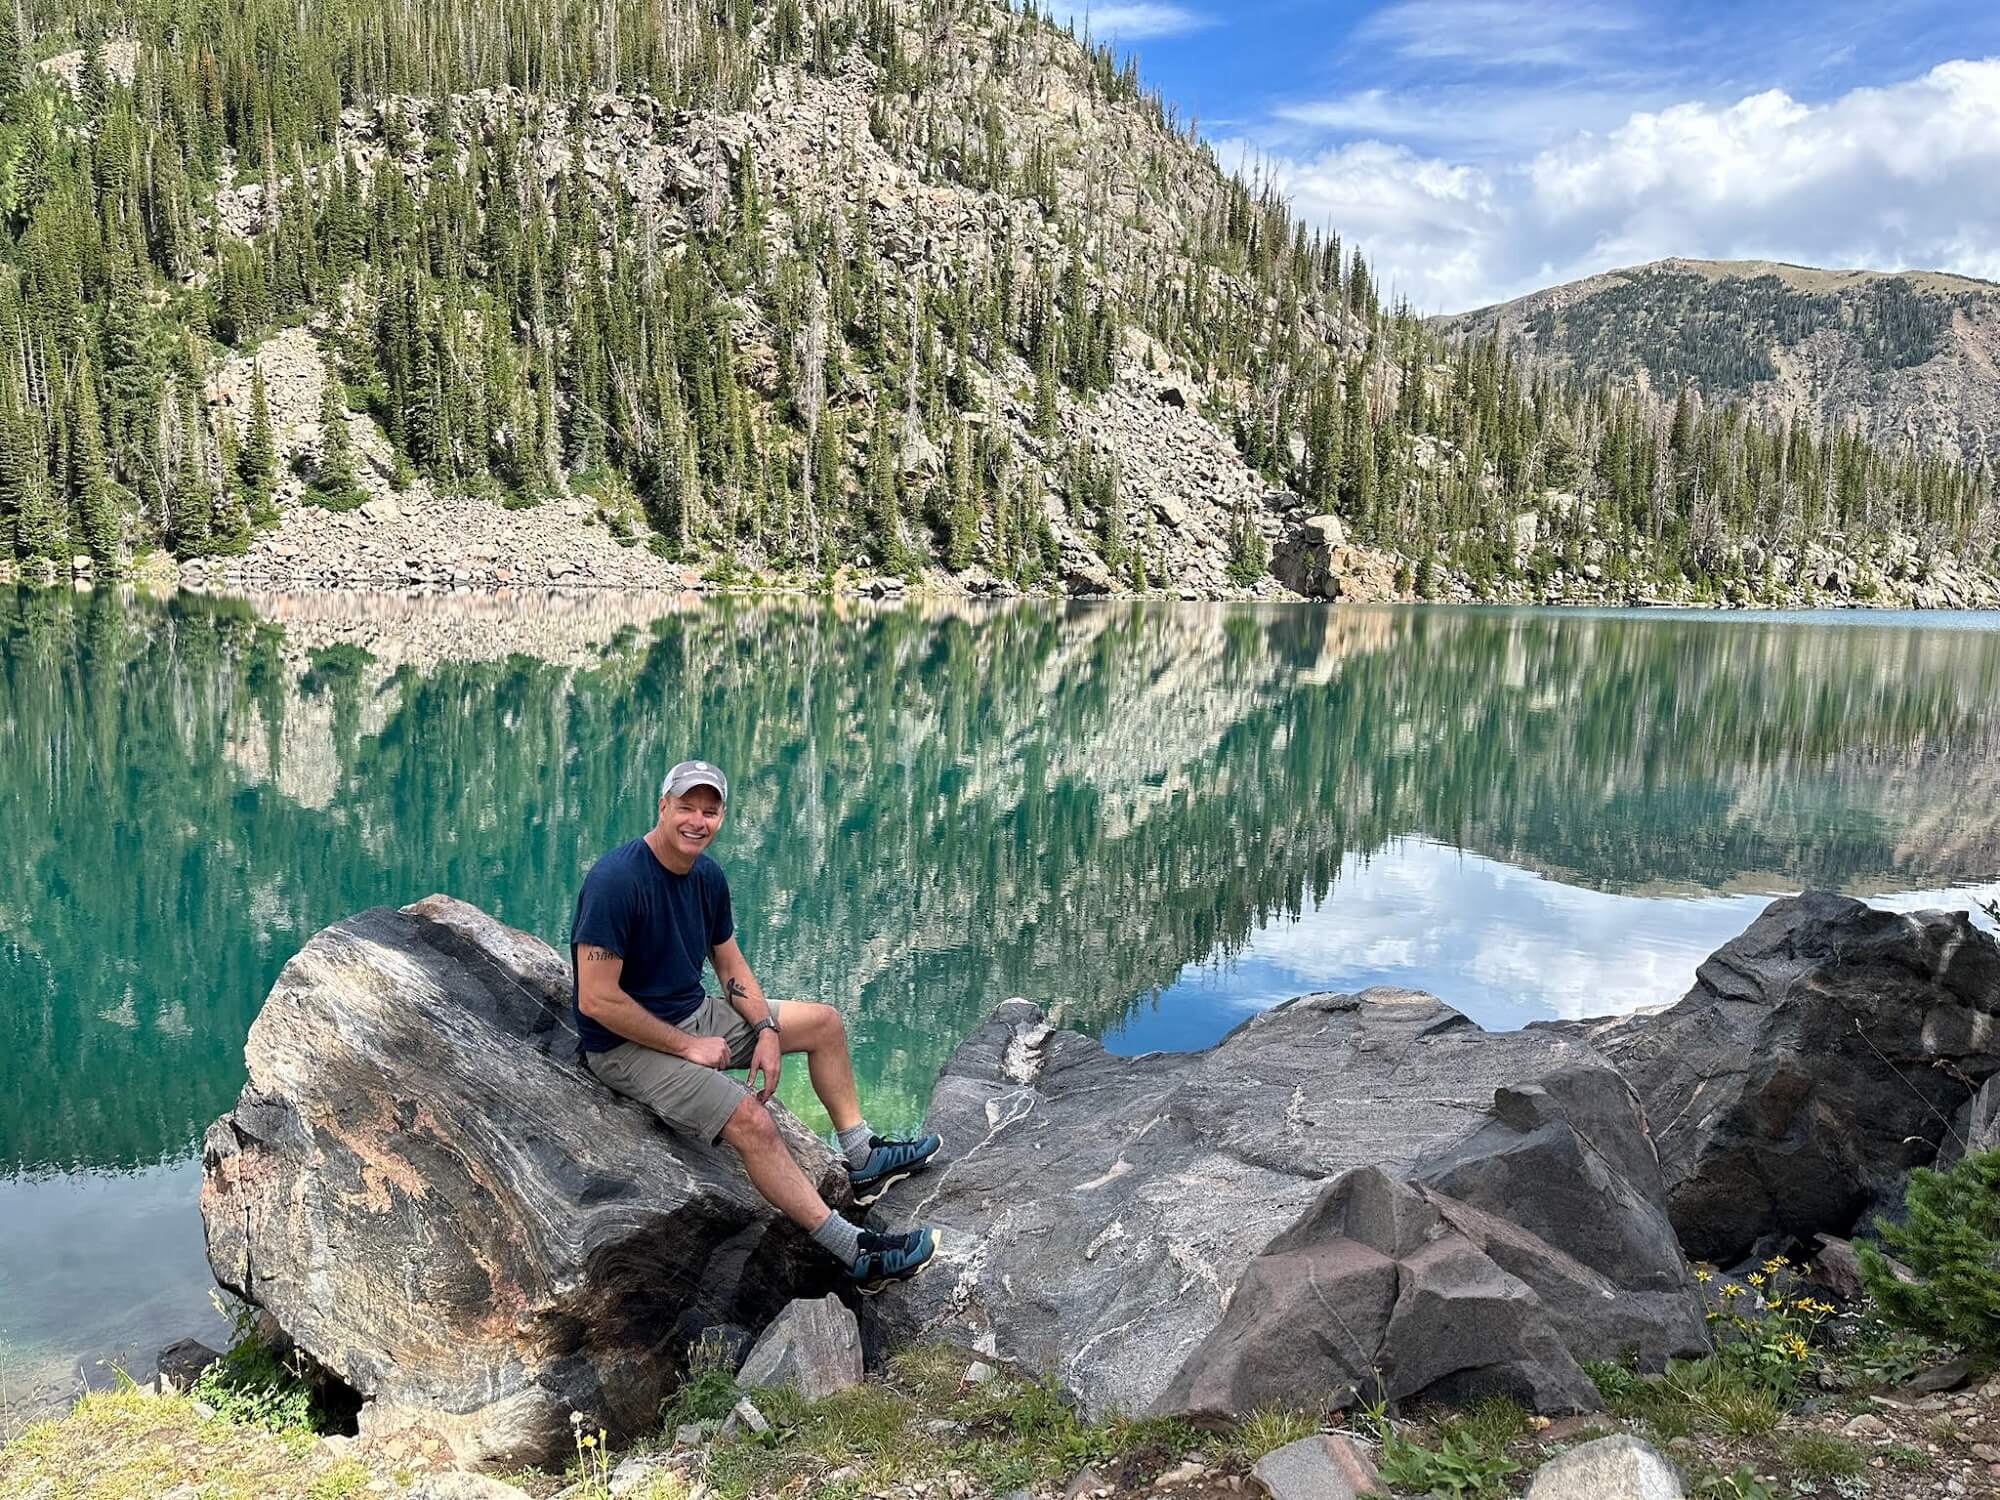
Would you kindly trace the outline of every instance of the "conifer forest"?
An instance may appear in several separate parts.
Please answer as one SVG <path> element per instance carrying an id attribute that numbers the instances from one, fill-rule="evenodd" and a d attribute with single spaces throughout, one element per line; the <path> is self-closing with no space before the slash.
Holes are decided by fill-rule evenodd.
<path id="1" fill-rule="evenodd" d="M 1828 585 L 1866 599 L 1887 567 L 1991 569 L 1997 540 L 1992 478 L 1958 451 L 1755 414 L 1700 377 L 1743 374 L 1728 346 L 1636 354 L 1623 372 L 1561 368 L 1496 335 L 1455 338 L 1384 291 L 1360 248 L 1296 216 L 1258 164 L 1225 164 L 1126 58 L 1024 0 L 351 0 L 309 7 L 264 0 L 29 0 L 0 15 L 0 539 L 21 563 L 239 555 L 298 506 L 342 510 L 415 485 L 518 509 L 588 495 L 591 525 L 713 578 L 812 581 L 842 570 L 1096 592 L 1259 586 L 1303 517 L 1330 516 L 1406 597 L 1529 597 L 1557 573 L 1635 595 L 1768 598 L 1805 580 L 1809 547 L 1850 559 Z M 280 411 L 265 349 L 286 330 L 302 330 L 324 375 L 313 410 Z M 1181 472 L 1147 433 L 1156 420 L 1208 424 L 1228 451 L 1228 471 Z M 1922 306 L 1896 304 L 1880 323 L 1911 351 L 1927 337 Z"/>

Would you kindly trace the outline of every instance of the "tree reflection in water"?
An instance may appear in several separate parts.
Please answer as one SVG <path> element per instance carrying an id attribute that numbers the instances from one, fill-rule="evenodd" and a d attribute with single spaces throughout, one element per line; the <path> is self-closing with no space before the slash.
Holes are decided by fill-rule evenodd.
<path id="1" fill-rule="evenodd" d="M 948 1050 L 995 1000 L 1015 993 L 1064 1004 L 1071 1022 L 1102 1030 L 1193 962 L 1234 949 L 1266 922 L 1327 900 L 1344 861 L 1412 834 L 1606 892 L 1706 892 L 1742 884 L 1941 887 L 2000 874 L 1993 808 L 2000 754 L 2000 633 L 1911 622 L 1838 623 L 1485 610 L 1192 606 L 853 607 L 626 597 L 451 602 L 341 597 L 261 601 L 22 590 L 0 595 L 0 959 L 8 1088 L 0 1092 L 0 1174 L 135 1165 L 181 1157 L 240 1088 L 242 1038 L 278 968 L 317 927 L 357 909 L 448 890 L 560 945 L 578 877 L 594 855 L 646 827 L 661 769 L 697 752 L 727 767 L 735 796 L 718 854 L 731 874 L 745 947 L 773 991 L 830 998 L 849 1012 L 878 1119 L 913 1121 Z"/>

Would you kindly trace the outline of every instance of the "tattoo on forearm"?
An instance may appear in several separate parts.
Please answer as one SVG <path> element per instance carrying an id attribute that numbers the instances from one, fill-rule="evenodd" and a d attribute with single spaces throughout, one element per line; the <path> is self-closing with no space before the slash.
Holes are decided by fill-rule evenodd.
<path id="1" fill-rule="evenodd" d="M 740 978 L 733 976 L 726 981 L 725 987 L 728 998 L 733 1000 L 747 996 L 748 990 Z"/>
<path id="2" fill-rule="evenodd" d="M 602 946 L 586 946 L 581 949 L 584 960 L 601 961 L 617 961 L 621 956 Z"/>

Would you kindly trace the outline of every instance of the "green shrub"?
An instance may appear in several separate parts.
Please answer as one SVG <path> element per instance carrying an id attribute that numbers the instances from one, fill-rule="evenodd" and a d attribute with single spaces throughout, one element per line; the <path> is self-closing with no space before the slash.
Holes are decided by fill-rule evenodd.
<path id="1" fill-rule="evenodd" d="M 1880 1248 L 1865 1244 L 1858 1247 L 1864 1286 L 1887 1322 L 1954 1343 L 1983 1358 L 2000 1358 L 2000 1149 L 1965 1157 L 1944 1173 L 1924 1168 L 1914 1173 L 1905 1197 L 1906 1217 L 1902 1224 L 1876 1221 L 1883 1246 L 1917 1274 L 1915 1283 L 1900 1281 Z"/>
<path id="2" fill-rule="evenodd" d="M 250 1329 L 247 1314 L 238 1324 L 237 1337 L 227 1354 L 204 1369 L 189 1391 L 191 1397 L 213 1409 L 219 1418 L 235 1423 L 263 1427 L 281 1435 L 305 1437 L 318 1432 L 324 1423 L 311 1386 L 300 1369 L 279 1359 Z"/>
<path id="3" fill-rule="evenodd" d="M 1750 1465 L 1740 1465 L 1728 1475 L 1713 1470 L 1699 1481 L 1694 1492 L 1698 1500 L 1781 1500 L 1780 1491 L 1760 1478 Z"/>
<path id="4" fill-rule="evenodd" d="M 1231 556 L 1226 570 L 1230 582 L 1239 587 L 1250 587 L 1265 575 L 1270 563 L 1269 547 L 1261 532 L 1245 513 L 1239 517 L 1231 539 Z"/>

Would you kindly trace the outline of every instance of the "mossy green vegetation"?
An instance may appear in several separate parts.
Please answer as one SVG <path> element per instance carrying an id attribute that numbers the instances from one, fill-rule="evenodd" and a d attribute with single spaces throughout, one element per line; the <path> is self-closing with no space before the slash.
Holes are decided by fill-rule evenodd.
<path id="1" fill-rule="evenodd" d="M 310 1434 L 280 1434 L 221 1415 L 204 1416 L 193 1397 L 155 1395 L 133 1389 L 85 1396 L 67 1416 L 33 1425 L 0 1450 L 0 1495 L 38 1495 L 50 1500 L 132 1500 L 163 1495 L 182 1487 L 206 1500 L 345 1500 L 363 1493 L 374 1476 L 360 1461 L 317 1453 Z"/>

